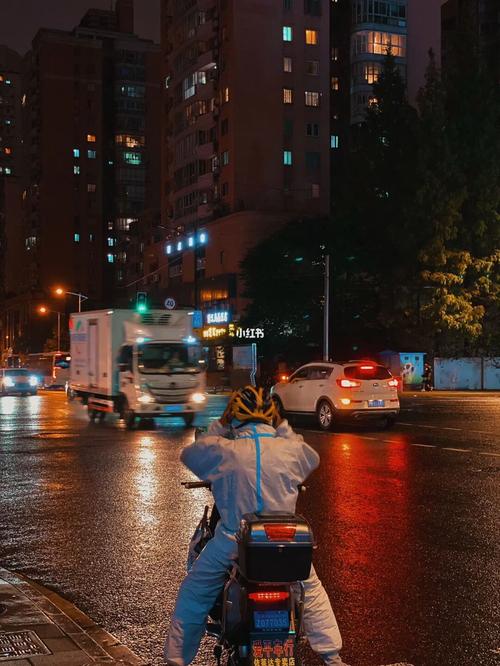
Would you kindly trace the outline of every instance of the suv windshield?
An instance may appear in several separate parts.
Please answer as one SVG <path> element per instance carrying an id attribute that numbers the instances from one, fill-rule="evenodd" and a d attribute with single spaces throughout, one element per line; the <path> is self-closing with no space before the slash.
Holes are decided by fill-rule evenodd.
<path id="1" fill-rule="evenodd" d="M 357 365 L 345 367 L 344 372 L 346 378 L 358 380 L 381 380 L 390 379 L 392 376 L 390 372 L 383 366 L 372 363 L 362 363 Z"/>
<path id="2" fill-rule="evenodd" d="M 140 345 L 138 349 L 138 368 L 141 373 L 146 374 L 164 374 L 194 372 L 200 372 L 199 366 L 196 362 L 196 357 L 197 348 L 175 343 L 152 343 Z"/>
<path id="3" fill-rule="evenodd" d="M 29 370 L 25 369 L 9 369 L 4 371 L 5 375 L 8 376 L 15 377 L 20 376 L 18 377 L 27 376 L 29 373 L 30 375 Z"/>

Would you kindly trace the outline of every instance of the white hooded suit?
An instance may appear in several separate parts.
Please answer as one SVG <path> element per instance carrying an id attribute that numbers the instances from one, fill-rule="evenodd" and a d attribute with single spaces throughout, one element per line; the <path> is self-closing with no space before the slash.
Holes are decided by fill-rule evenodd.
<path id="1" fill-rule="evenodd" d="M 247 513 L 267 513 L 272 512 L 295 513 L 299 486 L 319 464 L 319 455 L 284 421 L 276 428 L 263 424 L 249 423 L 233 431 L 216 420 L 206 433 L 182 451 L 181 460 L 199 478 L 212 484 L 212 490 L 221 518 L 214 537 L 203 550 L 181 585 L 165 647 L 166 662 L 172 666 L 186 666 L 194 660 L 204 633 L 207 617 L 221 590 L 232 561 L 237 558 L 237 546 L 235 538 L 242 516 Z M 313 568 L 309 577 L 304 583 L 305 591 L 304 625 L 311 647 L 331 666 L 343 665 L 339 654 L 342 644 L 338 626 L 327 595 Z"/>

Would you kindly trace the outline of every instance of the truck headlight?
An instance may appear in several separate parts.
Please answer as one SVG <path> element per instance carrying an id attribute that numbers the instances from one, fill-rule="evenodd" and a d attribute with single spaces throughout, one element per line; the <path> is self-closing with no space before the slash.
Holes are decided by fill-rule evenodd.
<path id="1" fill-rule="evenodd" d="M 206 401 L 206 395 L 200 392 L 196 392 L 191 395 L 191 401 L 200 404 Z"/>
<path id="2" fill-rule="evenodd" d="M 143 393 L 138 397 L 138 401 L 142 404 L 150 404 L 154 402 L 155 402 L 155 400 L 153 396 L 149 394 L 145 393 Z"/>
<path id="3" fill-rule="evenodd" d="M 30 386 L 32 387 L 36 387 L 38 383 L 38 380 L 36 376 L 30 376 L 29 381 Z"/>
<path id="4" fill-rule="evenodd" d="M 13 387 L 15 384 L 14 380 L 10 377 L 6 376 L 3 380 L 3 383 L 5 387 Z"/>

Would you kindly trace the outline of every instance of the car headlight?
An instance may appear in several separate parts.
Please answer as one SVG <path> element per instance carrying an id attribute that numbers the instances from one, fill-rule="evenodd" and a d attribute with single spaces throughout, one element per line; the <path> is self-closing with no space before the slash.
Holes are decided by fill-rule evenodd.
<path id="1" fill-rule="evenodd" d="M 153 396 L 147 393 L 143 393 L 138 397 L 138 401 L 143 404 L 150 404 L 154 402 L 155 402 L 155 400 Z"/>
<path id="2" fill-rule="evenodd" d="M 196 392 L 191 395 L 191 401 L 200 404 L 206 401 L 206 395 L 200 392 Z"/>
<path id="3" fill-rule="evenodd" d="M 29 381 L 30 386 L 34 387 L 37 386 L 38 382 L 38 380 L 36 376 L 30 376 Z"/>
<path id="4" fill-rule="evenodd" d="M 4 386 L 7 387 L 13 387 L 15 384 L 14 380 L 10 377 L 6 376 L 8 377 L 4 377 L 3 382 Z"/>

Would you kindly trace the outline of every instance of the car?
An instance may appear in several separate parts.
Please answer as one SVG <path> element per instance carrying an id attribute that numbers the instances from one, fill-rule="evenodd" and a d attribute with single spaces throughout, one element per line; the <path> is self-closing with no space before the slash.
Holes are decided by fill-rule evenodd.
<path id="1" fill-rule="evenodd" d="M 271 392 L 283 415 L 310 415 L 315 417 L 320 428 L 325 431 L 329 430 L 336 424 L 347 421 L 360 422 L 377 420 L 387 428 L 393 427 L 400 410 L 398 391 L 398 382 L 386 367 L 372 361 L 355 360 L 346 362 L 320 362 L 303 365 L 290 376 L 272 387 Z"/>
<path id="2" fill-rule="evenodd" d="M 39 383 L 39 378 L 28 369 L 24 368 L 5 368 L 0 370 L 0 395 L 36 395 Z"/>

